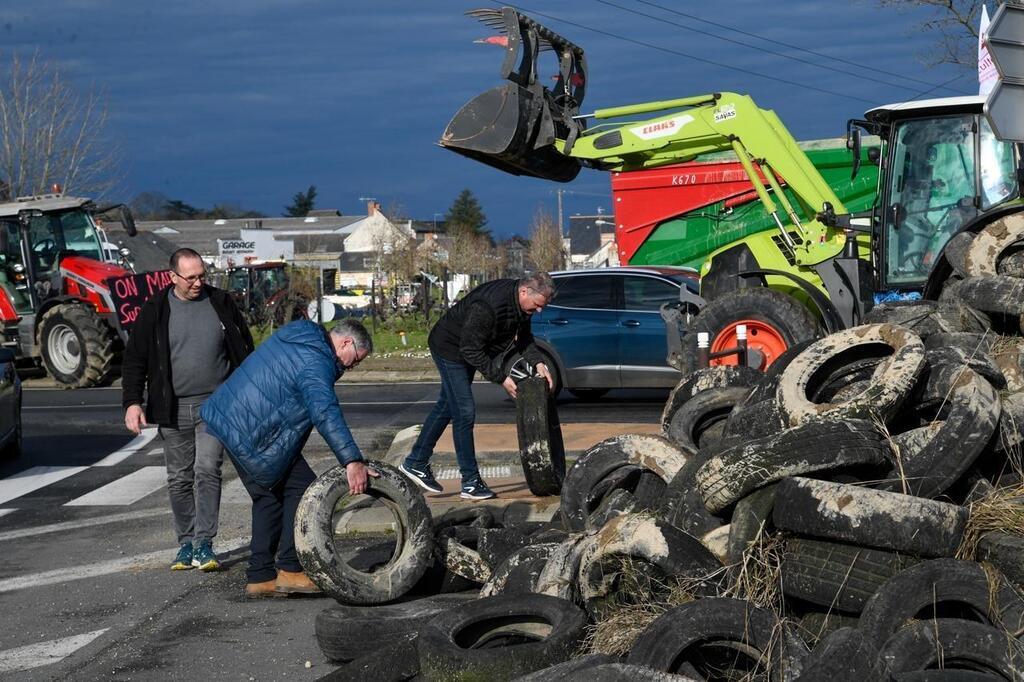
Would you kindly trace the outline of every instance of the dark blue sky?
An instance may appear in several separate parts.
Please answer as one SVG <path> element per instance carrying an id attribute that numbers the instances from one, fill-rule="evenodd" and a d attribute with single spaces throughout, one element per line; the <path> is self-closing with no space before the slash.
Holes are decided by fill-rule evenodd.
<path id="1" fill-rule="evenodd" d="M 358 198 L 369 196 L 423 221 L 445 212 L 463 187 L 477 195 L 496 235 L 524 234 L 539 206 L 555 212 L 555 188 L 565 188 L 565 215 L 611 209 L 607 174 L 586 170 L 569 186 L 510 176 L 442 149 L 435 144 L 451 116 L 476 93 L 498 84 L 501 49 L 472 42 L 489 34 L 484 26 L 462 15 L 466 9 L 497 4 L 448 0 L 351 2 L 343 0 L 177 0 L 170 2 L 73 0 L 0 3 L 0 59 L 34 50 L 60 65 L 77 88 L 99 87 L 108 93 L 111 117 L 108 132 L 126 158 L 124 199 L 149 189 L 203 208 L 226 201 L 277 216 L 295 193 L 314 183 L 319 190 L 318 206 L 355 214 L 366 210 Z M 915 98 L 930 87 L 913 80 L 951 84 L 928 97 L 977 93 L 975 74 L 946 68 L 924 69 L 916 55 L 934 39 L 913 30 L 922 15 L 878 9 L 874 0 L 840 2 L 737 0 L 726 2 L 654 0 L 655 4 L 762 36 L 774 43 L 726 31 L 635 0 L 531 0 L 525 9 L 559 18 L 534 17 L 586 49 L 590 78 L 584 110 L 726 90 L 750 93 L 763 108 L 774 109 L 798 139 L 842 136 L 846 120 L 877 104 Z M 757 50 L 686 30 L 680 24 L 758 46 Z M 786 43 L 860 65 L 835 62 L 779 44 Z M 765 52 L 770 49 L 811 63 L 802 63 Z M 814 67 L 817 63 L 850 73 Z"/>

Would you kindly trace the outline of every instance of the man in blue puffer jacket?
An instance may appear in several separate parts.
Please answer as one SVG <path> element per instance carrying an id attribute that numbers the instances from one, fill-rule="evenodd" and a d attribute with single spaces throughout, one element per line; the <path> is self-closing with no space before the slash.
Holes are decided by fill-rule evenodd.
<path id="1" fill-rule="evenodd" d="M 299 500 L 316 477 L 301 453 L 314 425 L 346 470 L 349 487 L 353 494 L 365 493 L 368 476 L 378 475 L 364 465 L 363 458 L 344 419 L 333 385 L 345 370 L 354 367 L 372 351 L 372 341 L 365 327 L 358 320 L 344 320 L 329 332 L 307 319 L 286 325 L 257 348 L 213 394 L 200 410 L 208 431 L 225 446 L 253 503 L 251 553 L 245 595 L 254 597 L 320 591 L 303 573 L 294 546 L 294 519 Z"/>

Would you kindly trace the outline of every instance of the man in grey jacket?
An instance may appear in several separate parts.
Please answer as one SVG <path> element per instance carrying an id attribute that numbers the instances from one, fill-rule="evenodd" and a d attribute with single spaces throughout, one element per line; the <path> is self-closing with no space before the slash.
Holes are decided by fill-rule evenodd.
<path id="1" fill-rule="evenodd" d="M 199 412 L 200 406 L 254 348 L 246 322 L 227 293 L 205 285 L 205 265 L 197 252 L 183 247 L 170 258 L 172 286 L 153 297 L 143 308 L 133 327 L 125 351 L 122 388 L 126 428 L 135 434 L 154 420 L 165 443 L 164 454 L 168 477 L 168 488 L 179 549 L 171 565 L 171 570 L 184 570 L 196 567 L 205 572 L 221 568 L 211 545 L 218 529 L 223 449 L 219 441 L 208 433 Z M 146 409 L 141 406 L 145 395 Z"/>

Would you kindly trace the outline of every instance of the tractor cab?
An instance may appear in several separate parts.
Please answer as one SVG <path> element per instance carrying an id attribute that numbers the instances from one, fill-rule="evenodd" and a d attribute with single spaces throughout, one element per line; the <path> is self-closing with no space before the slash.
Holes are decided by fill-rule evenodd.
<path id="1" fill-rule="evenodd" d="M 282 262 L 266 262 L 262 263 L 249 263 L 228 269 L 226 288 L 239 308 L 253 324 L 262 323 L 268 315 L 270 310 L 287 291 L 289 287 L 289 279 L 286 264 Z"/>
<path id="2" fill-rule="evenodd" d="M 923 288 L 949 239 L 991 212 L 998 210 L 1019 197 L 1017 170 L 1019 160 L 1016 145 L 998 140 L 982 113 L 985 98 L 973 96 L 893 104 L 867 111 L 865 121 L 850 122 L 881 136 L 885 142 L 881 157 L 879 192 L 873 212 L 872 227 L 877 237 L 874 255 L 878 273 L 878 289 L 884 291 L 919 290 Z"/>

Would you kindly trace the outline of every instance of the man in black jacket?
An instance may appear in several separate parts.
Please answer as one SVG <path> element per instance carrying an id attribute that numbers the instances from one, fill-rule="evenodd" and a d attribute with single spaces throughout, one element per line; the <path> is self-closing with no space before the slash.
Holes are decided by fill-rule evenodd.
<path id="1" fill-rule="evenodd" d="M 180 548 L 171 566 L 172 570 L 198 569 L 209 572 L 220 568 L 211 544 L 218 528 L 223 447 L 207 432 L 199 413 L 201 404 L 253 350 L 253 341 L 246 322 L 227 292 L 205 285 L 206 268 L 198 252 L 185 248 L 177 250 L 170 258 L 172 286 L 156 294 L 142 308 L 132 328 L 124 354 L 122 370 L 122 393 L 126 429 L 137 434 L 148 424 L 157 424 L 164 443 L 170 501 Z M 145 410 L 141 407 L 148 388 Z"/>
<path id="2" fill-rule="evenodd" d="M 398 468 L 409 478 L 427 491 L 438 493 L 444 491 L 433 475 L 429 463 L 434 447 L 447 425 L 451 423 L 457 461 L 462 480 L 461 498 L 480 500 L 496 497 L 481 478 L 476 460 L 473 434 L 475 407 L 471 386 L 475 372 L 479 371 L 487 380 L 500 384 L 512 398 L 516 398 L 516 383 L 505 372 L 504 361 L 517 350 L 553 388 L 553 380 L 541 354 L 534 344 L 530 323 L 532 314 L 541 311 L 555 293 L 554 283 L 548 273 L 539 273 L 523 279 L 500 279 L 480 285 L 452 307 L 434 326 L 428 338 L 428 345 L 441 378 L 441 395 L 426 420 L 410 454 Z"/>

